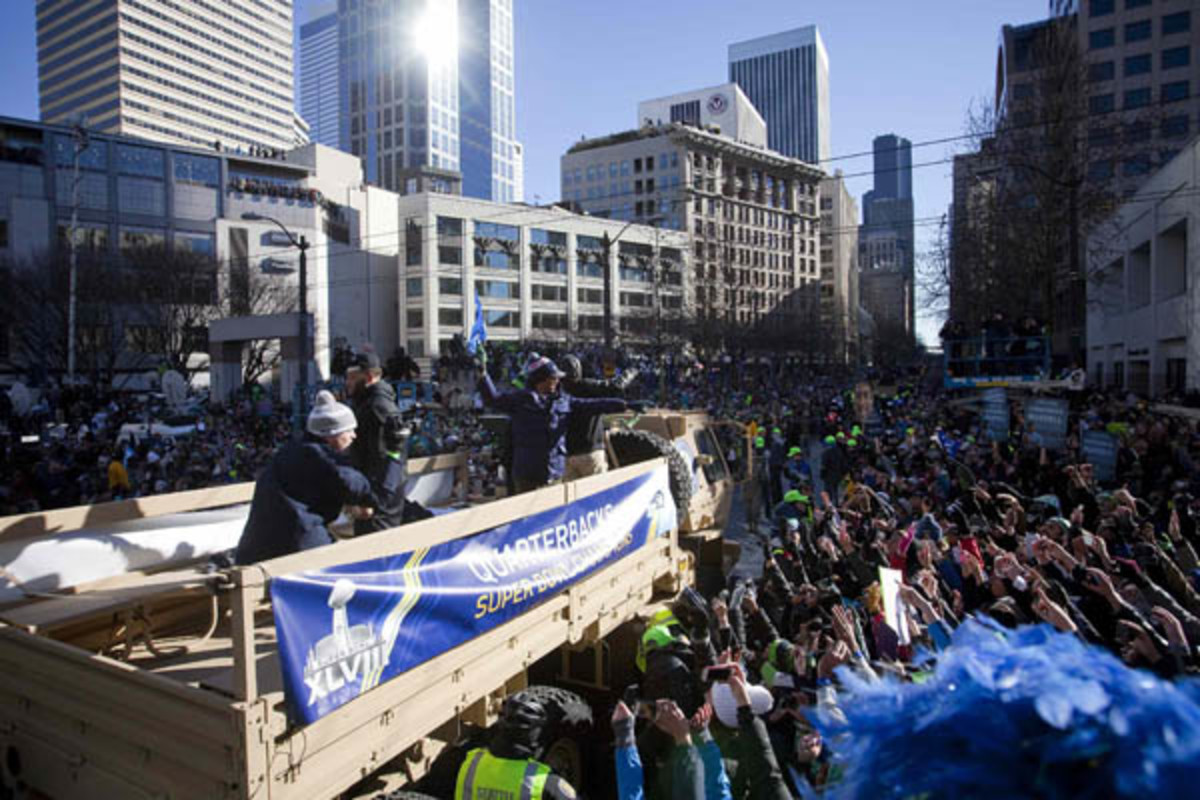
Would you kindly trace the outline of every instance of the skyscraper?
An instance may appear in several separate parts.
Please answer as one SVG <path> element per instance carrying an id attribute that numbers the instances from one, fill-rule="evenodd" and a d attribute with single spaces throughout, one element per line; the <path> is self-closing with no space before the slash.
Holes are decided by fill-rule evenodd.
<path id="1" fill-rule="evenodd" d="M 192 145 L 291 147 L 307 139 L 304 125 L 294 114 L 292 0 L 233 0 L 180 3 L 167 0 L 117 0 L 90 4 L 67 0 L 37 0 L 37 14 L 40 118 L 52 123 L 74 123 L 84 116 L 87 127 L 100 131 Z"/>
<path id="2" fill-rule="evenodd" d="M 829 160 L 831 152 L 829 78 L 828 56 L 817 27 L 809 26 L 733 44 L 728 47 L 729 77 L 741 87 L 767 123 L 769 148 L 784 155 L 815 164 Z"/>
<path id="3" fill-rule="evenodd" d="M 300 29 L 299 82 L 299 112 L 310 127 L 309 140 L 336 148 L 339 144 L 339 126 L 338 122 L 339 102 L 338 16 L 335 9 L 302 25 Z"/>
<path id="4" fill-rule="evenodd" d="M 519 160 L 515 138 L 515 123 L 512 0 L 381 0 L 371 6 L 340 0 L 338 13 L 340 106 L 339 147 L 363 158 L 368 182 L 398 191 L 410 190 L 409 181 L 416 173 L 461 172 L 463 194 L 500 201 L 511 201 L 517 198 Z"/>
<path id="5" fill-rule="evenodd" d="M 459 171 L 458 15 L 455 0 L 386 0 L 370 4 L 339 0 L 340 148 L 362 158 L 368 183 L 402 192 L 414 173 L 427 169 Z"/>
<path id="6" fill-rule="evenodd" d="M 873 145 L 874 175 L 873 189 L 865 193 L 863 199 L 863 222 L 859 235 L 859 264 L 864 271 L 888 271 L 898 273 L 891 284 L 904 286 L 904 302 L 893 299 L 887 300 L 887 308 L 866 306 L 878 322 L 885 320 L 901 323 L 910 335 L 915 329 L 915 251 L 914 206 L 912 194 L 912 172 L 911 141 L 894 134 L 876 136 Z M 886 293 L 877 293 L 877 297 L 885 298 Z"/>
<path id="7" fill-rule="evenodd" d="M 463 194 L 498 201 L 523 200 L 517 194 L 519 159 L 516 151 L 512 0 L 458 0 L 459 26 L 459 93 L 461 108 Z"/>

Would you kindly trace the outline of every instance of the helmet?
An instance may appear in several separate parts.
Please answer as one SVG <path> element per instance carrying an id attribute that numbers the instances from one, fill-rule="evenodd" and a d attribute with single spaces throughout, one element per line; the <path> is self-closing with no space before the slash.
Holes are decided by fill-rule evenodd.
<path id="1" fill-rule="evenodd" d="M 572 354 L 568 354 L 561 359 L 560 368 L 567 378 L 573 380 L 580 380 L 583 376 L 583 370 L 581 362 L 579 358 Z"/>
<path id="2" fill-rule="evenodd" d="M 507 698 L 502 708 L 498 722 L 497 736 L 501 738 L 515 751 L 525 751 L 528 756 L 537 758 L 549 720 L 549 716 L 543 704 L 529 694 L 521 692 Z"/>

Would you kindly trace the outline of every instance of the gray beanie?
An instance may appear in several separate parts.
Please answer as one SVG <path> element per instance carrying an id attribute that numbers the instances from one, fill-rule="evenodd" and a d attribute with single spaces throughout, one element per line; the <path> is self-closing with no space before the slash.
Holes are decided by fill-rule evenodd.
<path id="1" fill-rule="evenodd" d="M 319 437 L 328 437 L 356 429 L 356 419 L 351 409 L 344 405 L 337 402 L 331 392 L 323 390 L 317 394 L 314 407 L 309 414 L 307 421 L 307 429 L 309 433 Z"/>

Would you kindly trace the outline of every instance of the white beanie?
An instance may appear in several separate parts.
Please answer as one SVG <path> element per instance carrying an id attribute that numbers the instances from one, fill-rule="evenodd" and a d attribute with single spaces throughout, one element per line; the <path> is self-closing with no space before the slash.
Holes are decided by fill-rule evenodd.
<path id="1" fill-rule="evenodd" d="M 307 419 L 307 429 L 309 433 L 319 437 L 330 437 L 356 429 L 356 419 L 351 409 L 344 405 L 337 402 L 332 393 L 326 390 L 322 390 L 317 394 L 314 406 Z"/>
<path id="2" fill-rule="evenodd" d="M 738 706 L 727 683 L 721 682 L 713 684 L 711 692 L 711 701 L 714 712 L 719 721 L 728 728 L 738 729 Z M 767 689 L 759 685 L 750 684 L 746 686 L 751 708 L 756 716 L 765 714 L 771 710 L 774 702 L 772 695 Z"/>

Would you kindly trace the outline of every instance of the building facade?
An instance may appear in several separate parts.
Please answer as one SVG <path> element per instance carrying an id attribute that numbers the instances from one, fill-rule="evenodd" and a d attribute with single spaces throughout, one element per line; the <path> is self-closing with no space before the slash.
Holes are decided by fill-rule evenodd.
<path id="1" fill-rule="evenodd" d="M 193 148 L 95 132 L 80 136 L 76 128 L 0 117 L 0 263 L 7 279 L 39 273 L 48 280 L 64 273 L 69 242 L 74 241 L 80 281 L 76 343 L 78 373 L 119 382 L 157 367 L 166 355 L 156 347 L 173 336 L 192 337 L 191 346 L 174 343 L 189 365 L 205 371 L 209 361 L 204 325 L 218 318 L 294 313 L 299 284 L 298 251 L 272 219 L 307 241 L 307 306 L 312 318 L 312 363 L 308 380 L 327 375 L 330 333 L 329 290 L 332 275 L 357 268 L 363 216 L 361 164 L 354 157 L 314 144 L 289 151 L 284 159 Z M 46 285 L 45 336 L 27 337 L 17 330 L 20 309 L 8 309 L 0 338 L 0 371 L 23 372 L 33 366 L 51 375 L 66 370 L 66 298 L 52 281 Z M 298 377 L 294 364 L 277 376 L 284 397 L 288 397 Z M 396 232 L 396 217 L 373 219 L 376 229 Z M 388 239 L 374 234 L 372 244 L 386 249 Z M 394 309 L 394 293 L 376 304 Z M 43 353 L 30 352 L 30 344 L 46 347 Z M 360 281 L 356 272 L 338 280 Z"/>
<path id="2" fill-rule="evenodd" d="M 521 201 L 523 160 L 516 137 L 512 0 L 384 0 L 371 4 L 339 0 L 338 18 L 339 56 L 340 148 L 363 159 L 368 183 L 400 193 L 419 193 L 424 187 L 419 178 L 446 171 L 460 172 L 462 194 L 501 201 Z"/>
<path id="3" fill-rule="evenodd" d="M 1200 295 L 1200 141 L 1195 139 L 1147 181 L 1122 205 L 1110 221 L 1099 226 L 1088 241 L 1089 265 L 1087 333 L 1088 350 L 1087 365 L 1090 385 L 1133 392 L 1147 397 L 1200 390 L 1200 328 L 1195 311 Z"/>
<path id="4" fill-rule="evenodd" d="M 770 325 L 772 333 L 783 333 L 786 326 L 813 319 L 819 275 L 817 249 L 817 194 L 823 173 L 812 165 L 683 123 L 669 123 L 578 142 L 561 159 L 563 198 L 591 215 L 659 225 L 692 234 L 692 277 L 690 301 L 701 324 L 749 332 L 755 325 Z"/>
<path id="5" fill-rule="evenodd" d="M 859 295 L 858 264 L 858 209 L 853 197 L 849 192 L 840 171 L 823 180 L 820 186 L 820 315 L 821 329 L 829 332 L 833 359 L 840 363 L 855 363 L 858 356 L 859 327 L 858 322 Z"/>
<path id="6" fill-rule="evenodd" d="M 335 10 L 310 20 L 300 27 L 299 64 L 299 112 L 308 125 L 310 140 L 334 148 L 339 147 L 339 101 L 340 79 L 338 52 L 338 17 Z"/>
<path id="7" fill-rule="evenodd" d="M 818 28 L 810 26 L 732 44 L 728 47 L 729 79 L 739 85 L 765 120 L 768 130 L 768 146 L 785 156 L 814 164 L 827 162 L 831 154 L 831 133 L 828 56 Z"/>
<path id="8" fill-rule="evenodd" d="M 1087 168 L 1089 179 L 1112 182 L 1117 194 L 1126 197 L 1162 165 L 1168 163 L 1200 129 L 1200 11 L 1192 0 L 1096 0 L 1066 4 L 1054 0 L 1050 11 L 1077 18 L 1078 45 L 1085 56 L 1088 93 L 1088 140 L 1098 144 Z M 1008 94 L 1021 92 L 1018 80 Z"/>
<path id="9" fill-rule="evenodd" d="M 665 345 L 673 339 L 675 323 L 684 317 L 689 278 L 688 236 L 681 232 L 575 214 L 560 208 L 506 204 L 459 196 L 429 193 L 399 197 L 397 207 L 402 233 L 399 243 L 402 281 L 396 296 L 399 312 L 392 317 L 402 346 L 416 359 L 449 352 L 454 336 L 468 337 L 480 302 L 489 340 L 514 341 L 529 338 L 565 342 L 598 342 L 604 340 L 605 280 L 607 275 L 613 328 L 618 341 Z M 606 254 L 602 239 L 607 232 L 611 243 Z M 339 305 L 341 289 L 335 292 L 334 303 Z"/>
<path id="10" fill-rule="evenodd" d="M 191 0 L 187 4 L 166 0 L 106 0 L 89 4 L 68 0 L 38 0 L 36 14 L 40 118 L 51 124 L 74 124 L 82 120 L 92 130 L 191 146 L 210 147 L 217 142 L 228 148 L 290 148 L 307 140 L 306 126 L 294 112 L 292 0 Z"/>
<path id="11" fill-rule="evenodd" d="M 523 162 L 515 136 L 515 89 L 513 0 L 458 0 L 459 26 L 459 94 L 461 105 L 461 170 L 463 174 L 463 195 L 502 202 L 523 202 Z"/>
<path id="12" fill-rule="evenodd" d="M 863 199 L 863 223 L 859 233 L 859 264 L 863 270 L 883 269 L 905 273 L 908 296 L 905 301 L 909 316 L 903 322 L 909 336 L 915 335 L 915 250 L 914 201 L 912 195 L 912 172 L 911 141 L 893 134 L 876 137 L 873 143 L 874 188 L 865 193 Z M 877 320 L 891 318 L 890 313 L 881 313 L 883 309 L 869 308 Z"/>
<path id="13" fill-rule="evenodd" d="M 408 180 L 426 168 L 460 171 L 460 102 L 458 78 L 458 11 L 453 0 L 386 0 L 371 4 L 339 0 L 338 18 L 339 54 L 340 149 L 362 158 L 367 182 L 399 193 L 409 189 Z"/>
<path id="14" fill-rule="evenodd" d="M 688 124 L 707 129 L 715 125 L 721 134 L 748 145 L 767 148 L 767 134 L 766 123 L 742 90 L 734 82 L 721 85 L 642 102 L 638 106 L 638 125 L 661 125 L 667 122 Z"/>

